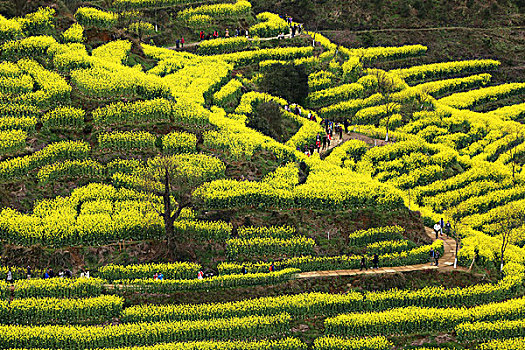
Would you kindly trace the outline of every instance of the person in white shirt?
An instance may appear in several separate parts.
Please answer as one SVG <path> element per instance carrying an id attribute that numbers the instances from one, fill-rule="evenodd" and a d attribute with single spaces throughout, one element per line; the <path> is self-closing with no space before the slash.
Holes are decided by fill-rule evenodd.
<path id="1" fill-rule="evenodd" d="M 441 227 L 438 221 L 434 226 L 433 228 L 435 232 L 436 236 L 436 239 L 438 239 L 438 236 L 441 230 Z"/>

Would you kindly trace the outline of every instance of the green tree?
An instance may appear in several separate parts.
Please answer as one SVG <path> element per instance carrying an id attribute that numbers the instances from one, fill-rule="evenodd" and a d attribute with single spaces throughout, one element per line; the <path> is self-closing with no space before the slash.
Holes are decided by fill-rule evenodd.
<path id="1" fill-rule="evenodd" d="M 254 112 L 249 115 L 247 126 L 259 131 L 265 135 L 271 137 L 280 142 L 285 142 L 299 130 L 299 124 L 292 120 L 283 116 L 283 112 L 280 106 L 276 102 L 269 102 L 262 102 L 257 104 L 254 108 Z"/>
<path id="2" fill-rule="evenodd" d="M 292 103 L 296 103 L 302 105 L 308 93 L 308 77 L 304 65 L 296 65 L 292 63 L 276 63 L 265 69 L 262 77 L 258 85 L 260 89 L 272 95 L 281 97 Z"/>
<path id="3" fill-rule="evenodd" d="M 393 101 L 392 97 L 392 93 L 396 91 L 396 85 L 393 77 L 388 73 L 384 71 L 380 70 L 376 70 L 374 75 L 377 79 L 377 92 L 382 94 L 383 96 L 385 112 L 386 128 L 386 132 L 385 141 L 389 141 L 389 136 L 390 118 L 398 108 L 398 104 Z"/>

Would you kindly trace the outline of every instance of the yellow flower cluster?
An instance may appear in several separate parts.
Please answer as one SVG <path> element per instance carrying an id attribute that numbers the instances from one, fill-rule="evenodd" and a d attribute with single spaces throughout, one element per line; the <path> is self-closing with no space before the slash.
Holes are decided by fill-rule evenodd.
<path id="1" fill-rule="evenodd" d="M 43 126 L 49 129 L 54 128 L 65 128 L 78 129 L 84 127 L 85 110 L 77 108 L 67 106 L 69 107 L 59 107 L 43 115 L 41 119 Z"/>
<path id="2" fill-rule="evenodd" d="M 37 176 L 39 183 L 44 184 L 63 179 L 76 179 L 80 178 L 97 179 L 103 178 L 105 173 L 105 166 L 96 161 L 88 159 L 89 160 L 67 160 L 44 166 L 38 171 Z"/>
<path id="3" fill-rule="evenodd" d="M 352 349 L 353 350 L 388 350 L 393 347 L 393 343 L 388 340 L 384 337 L 354 338 L 344 338 L 328 336 L 326 336 L 315 339 L 313 347 L 314 350 L 341 350 L 343 349 L 348 350 Z"/>
<path id="4" fill-rule="evenodd" d="M 285 256 L 292 257 L 290 256 L 309 255 L 314 253 L 315 242 L 313 239 L 304 237 L 296 237 L 283 239 L 279 238 L 267 237 L 261 238 L 257 237 L 253 237 L 248 239 L 238 238 L 230 239 L 226 241 L 227 247 L 227 255 L 232 259 L 238 259 L 242 257 L 250 259 L 265 257 L 269 257 L 273 258 Z"/>
<path id="5" fill-rule="evenodd" d="M 20 130 L 11 130 L 9 131 L 0 131 L 0 156 L 2 156 L 15 153 L 24 149 L 26 146 L 27 132 Z"/>
<path id="6" fill-rule="evenodd" d="M 232 110 L 242 95 L 242 90 L 243 84 L 237 79 L 232 79 L 218 91 L 213 95 L 213 101 L 215 104 L 228 110 Z"/>
<path id="7" fill-rule="evenodd" d="M 343 84 L 336 87 L 326 89 L 313 92 L 308 95 L 307 100 L 307 105 L 314 107 L 323 107 L 332 104 L 351 99 L 358 98 L 362 95 L 364 90 L 362 84 L 352 83 L 350 84 Z"/>
<path id="8" fill-rule="evenodd" d="M 153 345 L 159 343 L 204 340 L 212 338 L 215 340 L 258 339 L 282 334 L 288 330 L 291 317 L 287 314 L 279 314 L 274 316 L 253 316 L 249 317 L 198 321 L 163 322 L 114 325 L 104 327 L 94 326 L 79 326 L 75 327 L 65 326 L 0 326 L 0 344 L 6 348 L 32 348 L 36 347 L 77 349 L 119 347 L 128 346 Z"/>
<path id="9" fill-rule="evenodd" d="M 100 147 L 106 149 L 112 149 L 118 151 L 141 150 L 155 150 L 156 148 L 155 143 L 156 139 L 154 135 L 148 132 L 142 131 L 138 132 L 134 131 L 126 131 L 124 132 L 120 132 L 104 133 L 99 135 L 98 142 Z"/>
<path id="10" fill-rule="evenodd" d="M 325 320 L 325 330 L 328 335 L 351 337 L 356 336 L 362 336 L 400 334 L 407 334 L 429 332 L 439 329 L 443 331 L 452 330 L 461 323 L 472 321 L 501 321 L 522 318 L 525 312 L 525 299 L 521 298 L 497 303 L 492 303 L 472 308 L 450 308 L 446 309 L 411 307 L 395 309 L 379 312 L 345 314 Z"/>
<path id="11" fill-rule="evenodd" d="M 436 96 L 442 95 L 454 92 L 461 91 L 472 88 L 477 87 L 484 86 L 490 82 L 491 76 L 490 74 L 481 74 L 477 75 L 474 75 L 462 78 L 455 78 L 424 83 L 414 86 L 414 88 L 426 93 Z"/>
<path id="12" fill-rule="evenodd" d="M 200 42 L 197 49 L 197 53 L 203 55 L 207 55 L 220 54 L 246 50 L 252 48 L 254 42 L 245 37 L 240 36 L 238 37 L 224 38 L 209 40 L 207 40 Z"/>
<path id="13" fill-rule="evenodd" d="M 257 285 L 266 285 L 282 283 L 292 279 L 299 270 L 290 268 L 275 272 L 265 273 L 253 273 L 243 274 L 223 275 L 202 279 L 190 279 L 180 280 L 172 279 L 156 280 L 150 279 L 118 280 L 113 282 L 124 291 L 130 290 L 145 293 L 161 293 L 166 294 L 184 291 L 212 290 L 215 289 L 243 287 Z"/>
<path id="14" fill-rule="evenodd" d="M 224 3 L 218 4 L 205 5 L 193 8 L 189 7 L 178 13 L 176 17 L 186 20 L 190 19 L 192 16 L 201 15 L 206 15 L 211 17 L 216 20 L 223 18 L 244 18 L 250 15 L 251 11 L 251 3 L 247 1 L 243 0 L 239 0 L 233 4 Z"/>
<path id="15" fill-rule="evenodd" d="M 194 153 L 196 150 L 197 139 L 195 135 L 190 133 L 182 132 L 174 132 L 164 135 L 162 141 L 162 148 L 164 153 L 172 154 L 177 153 Z"/>
<path id="16" fill-rule="evenodd" d="M 79 7 L 75 13 L 75 19 L 84 27 L 94 27 L 102 29 L 107 29 L 111 28 L 117 24 L 118 18 L 118 14 L 111 12 L 104 11 L 89 7 Z"/>
<path id="17" fill-rule="evenodd" d="M 65 42 L 77 43 L 85 41 L 84 40 L 84 29 L 80 24 L 76 23 L 74 23 L 70 28 L 63 32 L 62 36 Z"/>
<path id="18" fill-rule="evenodd" d="M 452 76 L 463 75 L 469 73 L 476 73 L 494 70 L 499 67 L 500 63 L 499 61 L 491 60 L 468 60 L 464 61 L 457 61 L 436 63 L 425 65 L 414 66 L 407 68 L 403 68 L 389 71 L 403 78 L 407 82 L 411 82 L 427 80 Z"/>
<path id="19" fill-rule="evenodd" d="M 19 299 L 15 299 L 11 302 L 5 301 L 0 301 L 0 313 L 2 324 L 30 325 L 61 324 L 67 325 L 72 324 L 94 323 L 103 322 L 114 317 L 120 316 L 123 307 L 124 299 L 120 297 L 107 295 L 88 298 L 71 299 L 55 298 L 34 298 L 34 297 Z"/>
<path id="20" fill-rule="evenodd" d="M 107 280 L 110 281 L 126 279 L 144 279 L 153 278 L 154 273 L 162 273 L 165 279 L 189 279 L 196 278 L 198 272 L 201 268 L 201 266 L 195 263 L 181 262 L 177 262 L 173 263 L 161 263 L 141 264 L 119 265 L 109 264 L 98 269 L 98 276 Z"/>
<path id="21" fill-rule="evenodd" d="M 253 36 L 262 37 L 275 37 L 281 33 L 288 34 L 289 30 L 288 24 L 278 15 L 273 13 L 267 12 L 264 12 L 257 14 L 256 19 L 260 22 L 254 25 L 249 28 L 249 33 L 253 38 Z"/>
<path id="22" fill-rule="evenodd" d="M 470 108 L 491 101 L 502 99 L 525 93 L 525 83 L 510 83 L 495 86 L 482 88 L 465 92 L 456 93 L 438 100 L 439 102 L 456 108 Z"/>
<path id="23" fill-rule="evenodd" d="M 63 141 L 48 145 L 43 149 L 32 154 L 22 157 L 14 158 L 0 162 L 0 177 L 1 181 L 8 181 L 15 177 L 25 176 L 29 172 L 33 170 L 60 160 L 71 159 L 82 159 L 87 157 L 91 147 L 86 143 L 78 141 Z"/>
<path id="24" fill-rule="evenodd" d="M 15 283 L 14 292 L 14 298 L 59 298 L 66 299 L 79 298 L 96 297 L 101 295 L 104 282 L 106 281 L 96 278 L 83 279 L 55 278 L 49 279 L 34 279 L 20 280 Z"/>

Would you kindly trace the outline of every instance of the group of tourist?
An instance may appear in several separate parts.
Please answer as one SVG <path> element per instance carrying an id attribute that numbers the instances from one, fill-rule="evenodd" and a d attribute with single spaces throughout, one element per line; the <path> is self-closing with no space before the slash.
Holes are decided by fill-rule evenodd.
<path id="1" fill-rule="evenodd" d="M 450 233 L 451 229 L 451 225 L 449 221 L 448 220 L 445 224 L 443 218 L 441 218 L 440 221 L 435 224 L 433 228 L 435 233 L 436 238 L 437 240 L 439 236 L 443 236 L 444 233 L 447 237 Z"/>
<path id="2" fill-rule="evenodd" d="M 161 272 L 159 273 L 155 273 L 153 277 L 154 280 L 158 280 L 160 281 L 164 280 L 164 276 Z"/>
<path id="3" fill-rule="evenodd" d="M 218 30 L 214 30 L 213 32 L 209 33 L 205 33 L 202 29 L 199 33 L 199 37 L 200 41 L 207 40 L 217 39 L 221 37 L 225 38 L 229 38 L 231 34 L 230 33 L 229 29 L 226 29 L 223 36 L 220 35 Z M 234 35 L 235 37 L 244 36 L 247 38 L 249 37 L 249 33 L 248 30 L 240 28 L 236 28 L 235 31 Z"/>
<path id="4" fill-rule="evenodd" d="M 298 145 L 297 150 L 306 154 L 304 155 L 311 156 L 316 150 L 319 154 L 320 151 L 329 148 L 330 144 L 334 137 L 334 131 L 341 141 L 343 138 L 343 132 L 348 133 L 349 122 L 346 118 L 342 124 L 328 119 L 322 119 L 320 123 L 324 128 L 325 130 L 324 134 L 317 133 L 315 141 L 313 144 L 305 145 L 302 150 Z M 285 105 L 284 110 L 297 115 L 303 117 L 301 107 L 298 105 L 293 106 Z M 316 121 L 316 117 L 309 111 L 308 114 L 305 118 L 311 121 Z"/>
<path id="5" fill-rule="evenodd" d="M 269 271 L 267 272 L 275 272 L 276 270 L 274 263 L 272 262 L 269 266 Z M 241 271 L 242 274 L 246 274 L 248 273 L 246 268 L 247 267 L 243 265 Z"/>
<path id="6" fill-rule="evenodd" d="M 379 257 L 377 253 L 375 253 L 372 258 L 372 269 L 378 269 L 379 267 Z M 367 270 L 368 268 L 367 260 L 365 255 L 362 255 L 360 261 L 360 270 Z"/>
<path id="7" fill-rule="evenodd" d="M 435 264 L 435 266 L 438 266 L 438 261 L 440 257 L 440 252 L 436 249 L 435 251 L 432 247 L 429 254 L 430 256 L 430 262 L 431 266 Z"/>
<path id="8" fill-rule="evenodd" d="M 62 269 L 57 273 L 51 268 L 47 268 L 44 272 L 41 277 L 42 279 L 59 278 L 73 278 L 73 273 L 70 269 L 66 268 L 67 269 Z M 9 268 L 6 277 L 6 282 L 11 284 L 15 282 L 14 276 L 13 272 L 11 268 Z M 90 278 L 90 274 L 88 270 L 82 269 L 80 273 L 80 278 Z M 26 275 L 27 279 L 32 279 L 33 273 L 31 267 L 27 265 L 26 271 Z"/>
<path id="9" fill-rule="evenodd" d="M 310 156 L 316 151 L 319 153 L 323 150 L 329 149 L 331 142 L 334 138 L 334 133 L 339 137 L 339 141 L 343 139 L 343 131 L 347 134 L 349 124 L 346 118 L 343 124 L 336 122 L 331 121 L 327 119 L 323 119 L 320 124 L 324 127 L 325 131 L 322 136 L 321 133 L 317 133 L 315 143 L 305 146 L 304 150 L 298 149 L 299 151 L 304 151 L 305 155 Z M 315 117 L 312 118 L 315 120 Z"/>
<path id="10" fill-rule="evenodd" d="M 183 36 L 181 36 L 181 38 L 176 40 L 175 45 L 176 43 L 176 47 L 177 49 L 179 48 L 183 48 L 185 43 L 185 40 Z"/>

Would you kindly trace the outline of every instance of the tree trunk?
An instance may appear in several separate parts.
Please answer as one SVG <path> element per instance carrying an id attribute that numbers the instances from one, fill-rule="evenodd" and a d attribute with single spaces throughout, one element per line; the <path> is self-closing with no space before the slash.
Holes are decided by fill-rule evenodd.
<path id="1" fill-rule="evenodd" d="M 504 264 L 504 254 L 506 246 L 505 238 L 503 238 L 502 247 L 501 246 L 500 267 L 500 272 L 502 272 Z"/>
<path id="2" fill-rule="evenodd" d="M 386 133 L 385 142 L 388 142 L 389 140 L 389 124 L 390 114 L 387 118 L 386 125 Z"/>
<path id="3" fill-rule="evenodd" d="M 168 250 L 171 257 L 175 258 L 175 253 L 177 250 L 177 245 L 174 228 L 174 221 L 171 216 L 167 215 L 164 219 L 167 244 L 167 246 Z"/>
<path id="4" fill-rule="evenodd" d="M 176 239 L 174 229 L 174 219 L 172 216 L 171 198 L 170 187 L 170 177 L 168 169 L 166 169 L 164 179 L 164 190 L 163 197 L 164 211 L 163 215 L 164 221 L 168 252 L 171 257 L 175 257 L 175 253 L 177 248 Z"/>

